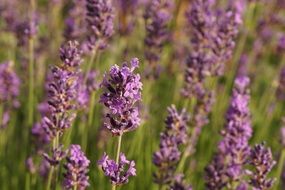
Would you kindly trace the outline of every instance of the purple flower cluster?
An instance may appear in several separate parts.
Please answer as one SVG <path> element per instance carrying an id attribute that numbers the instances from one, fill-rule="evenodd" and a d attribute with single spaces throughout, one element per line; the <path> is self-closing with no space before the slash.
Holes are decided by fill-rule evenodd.
<path id="1" fill-rule="evenodd" d="M 193 37 L 191 40 L 191 52 L 187 58 L 186 61 L 185 85 L 183 91 L 183 95 L 187 97 L 194 95 L 202 89 L 204 81 L 207 76 L 218 76 L 224 74 L 224 63 L 232 56 L 232 52 L 235 46 L 234 40 L 238 32 L 238 27 L 241 21 L 237 19 L 239 14 L 233 7 L 226 11 L 218 10 L 220 11 L 214 11 L 212 7 L 213 2 L 209 0 L 195 0 L 186 15 L 188 22 L 192 29 Z"/>
<path id="2" fill-rule="evenodd" d="M 146 33 L 145 44 L 147 48 L 146 47 L 145 55 L 146 59 L 151 63 L 149 64 L 153 64 L 158 61 L 159 61 L 163 45 L 164 45 L 170 36 L 170 32 L 168 28 L 168 24 L 169 24 L 172 17 L 172 12 L 174 4 L 175 3 L 171 0 L 152 0 L 154 1 L 150 1 L 145 10 L 144 19 L 145 19 L 146 27 Z M 155 65 L 150 65 L 153 66 Z"/>
<path id="3" fill-rule="evenodd" d="M 119 30 L 120 34 L 125 35 L 126 35 L 130 34 L 133 30 L 135 24 L 137 13 L 137 9 L 139 2 L 139 0 L 119 0 L 117 4 L 118 4 L 119 18 L 120 19 L 119 26 Z"/>
<path id="4" fill-rule="evenodd" d="M 97 79 L 98 74 L 96 71 L 92 70 L 87 74 L 86 80 L 84 82 L 84 77 L 82 74 L 79 78 L 78 92 L 77 101 L 79 105 L 79 107 L 83 108 L 87 108 L 89 104 L 92 92 L 93 92 L 99 88 L 99 85 Z"/>
<path id="5" fill-rule="evenodd" d="M 49 154 L 43 153 L 44 160 L 45 159 L 49 164 L 49 165 L 53 166 L 57 166 L 60 162 L 60 161 L 66 157 L 67 153 L 67 152 L 63 150 L 63 146 L 62 145 L 56 148 L 52 149 L 52 156 L 47 155 Z"/>
<path id="6" fill-rule="evenodd" d="M 81 51 L 77 50 L 78 42 L 69 42 L 60 48 L 60 57 L 63 63 L 62 65 L 56 66 L 52 68 L 52 76 L 51 81 L 48 86 L 48 103 L 50 111 L 50 116 L 43 116 L 43 127 L 46 131 L 49 137 L 52 139 L 56 136 L 57 132 L 60 136 L 65 129 L 70 127 L 72 122 L 75 117 L 75 113 L 72 112 L 75 108 L 76 103 L 75 103 L 77 95 L 77 82 L 78 78 L 79 66 L 81 63 Z"/>
<path id="7" fill-rule="evenodd" d="M 160 149 L 153 154 L 153 161 L 154 165 L 158 167 L 158 172 L 154 173 L 155 182 L 162 185 L 165 184 L 172 184 L 175 174 L 175 170 L 178 163 L 180 159 L 181 153 L 179 149 L 179 145 L 185 143 L 187 139 L 187 124 L 189 120 L 189 116 L 187 114 L 186 110 L 183 110 L 179 113 L 173 104 L 172 106 L 168 108 L 168 115 L 165 121 L 166 127 L 165 131 L 161 134 L 160 143 Z"/>
<path id="8" fill-rule="evenodd" d="M 248 142 L 252 134 L 249 106 L 249 99 L 250 99 L 248 87 L 250 81 L 248 77 L 238 77 L 235 81 L 235 86 L 233 91 L 231 103 L 226 116 L 227 122 L 224 129 L 221 133 L 223 137 L 218 146 L 218 152 L 215 156 L 213 161 L 206 169 L 206 184 L 209 189 L 219 189 L 227 185 L 231 185 L 230 183 L 233 181 L 240 181 L 240 180 L 244 173 L 243 167 L 247 160 L 248 156 L 250 152 L 250 148 Z"/>
<path id="9" fill-rule="evenodd" d="M 1 63 L 0 66 L 0 104 L 1 108 L 0 123 L 0 128 L 6 127 L 10 119 L 10 115 L 9 113 L 11 110 L 11 108 L 15 108 L 19 107 L 19 102 L 17 99 L 19 94 L 20 86 L 20 80 L 19 78 L 13 69 L 12 62 L 6 61 L 8 62 Z"/>
<path id="10" fill-rule="evenodd" d="M 90 48 L 93 49 L 95 46 L 101 49 L 105 48 L 107 44 L 107 40 L 113 35 L 114 29 L 113 23 L 114 17 L 113 8 L 110 0 L 86 0 L 87 15 L 86 20 L 89 28 L 88 39 Z"/>
<path id="11" fill-rule="evenodd" d="M 108 74 L 106 73 L 103 80 L 101 86 L 104 90 L 104 93 L 101 95 L 100 102 L 104 104 L 109 110 L 106 116 L 107 121 L 103 125 L 108 129 L 115 135 L 120 135 L 128 131 L 136 129 L 139 125 L 140 121 L 138 110 L 136 103 L 141 100 L 141 96 L 142 84 L 140 81 L 140 74 L 134 74 L 134 70 L 138 67 L 139 63 L 138 59 L 135 58 L 130 61 L 130 67 L 125 62 L 121 68 L 118 65 L 112 66 Z"/>
<path id="12" fill-rule="evenodd" d="M 114 160 L 109 159 L 108 155 L 105 152 L 101 160 L 98 161 L 98 165 L 101 166 L 103 171 L 104 171 L 105 175 L 109 177 L 111 181 L 112 184 L 117 185 L 127 184 L 130 176 L 135 176 L 136 174 L 135 163 L 136 162 L 127 160 L 124 154 L 122 153 L 120 153 L 118 165 Z M 128 167 L 127 171 L 126 168 L 126 167 Z"/>
<path id="13" fill-rule="evenodd" d="M 86 11 L 85 6 L 86 8 L 86 0 L 73 0 L 72 2 L 72 6 L 69 10 L 68 12 L 68 16 L 65 20 L 65 23 L 64 36 L 66 40 L 76 40 L 80 41 L 84 39 L 87 32 L 85 19 Z"/>
<path id="14" fill-rule="evenodd" d="M 186 185 L 183 181 L 184 176 L 181 174 L 179 174 L 175 176 L 174 179 L 174 183 L 170 186 L 170 190 L 192 190 L 192 186 L 188 185 Z"/>
<path id="15" fill-rule="evenodd" d="M 64 185 L 65 189 L 71 189 L 75 187 L 78 189 L 83 190 L 88 186 L 89 186 L 89 181 L 88 183 L 89 178 L 87 174 L 88 173 L 88 169 L 90 162 L 86 157 L 82 151 L 80 146 L 78 145 L 71 145 L 70 149 L 69 150 L 69 154 L 66 158 L 67 162 L 64 166 L 66 170 L 66 173 L 64 173 Z"/>
<path id="16" fill-rule="evenodd" d="M 273 157 L 270 148 L 266 148 L 263 144 L 259 144 L 254 146 L 255 147 L 251 149 L 250 155 L 249 164 L 253 166 L 255 171 L 254 172 L 250 174 L 250 180 L 249 184 L 251 184 L 254 190 L 264 190 L 269 189 L 272 187 L 275 180 L 270 178 L 266 179 L 268 174 L 276 163 L 273 159 Z"/>

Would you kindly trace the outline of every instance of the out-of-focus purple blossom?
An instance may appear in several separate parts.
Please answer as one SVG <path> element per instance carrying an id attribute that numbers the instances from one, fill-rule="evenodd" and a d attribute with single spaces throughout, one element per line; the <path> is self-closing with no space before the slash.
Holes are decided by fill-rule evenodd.
<path id="1" fill-rule="evenodd" d="M 174 183 L 170 186 L 170 190 L 192 190 L 192 186 L 191 185 L 187 185 L 183 182 L 183 178 L 184 178 L 183 174 L 177 174 L 174 178 Z"/>
<path id="2" fill-rule="evenodd" d="M 137 8 L 139 4 L 139 0 L 121 0 L 117 1 L 114 2 L 117 2 L 119 15 L 119 30 L 120 34 L 125 35 L 126 35 L 130 34 L 133 30 L 137 16 L 138 16 L 137 11 L 138 13 Z"/>
<path id="3" fill-rule="evenodd" d="M 82 61 L 80 57 L 82 52 L 77 49 L 78 42 L 69 42 L 60 48 L 60 57 L 63 62 L 61 65 L 53 67 L 52 70 L 50 82 L 48 86 L 48 101 L 50 111 L 50 115 L 42 117 L 44 118 L 42 123 L 44 128 L 52 140 L 57 134 L 62 135 L 64 130 L 70 127 L 72 122 L 75 117 L 75 113 L 73 112 L 76 107 L 77 89 L 79 73 L 79 66 Z"/>
<path id="4" fill-rule="evenodd" d="M 158 171 L 154 174 L 155 182 L 162 185 L 165 184 L 172 184 L 174 179 L 175 171 L 177 164 L 180 159 L 181 153 L 179 150 L 179 145 L 185 143 L 187 139 L 187 124 L 189 121 L 189 117 L 187 114 L 186 110 L 183 110 L 179 113 L 173 104 L 172 106 L 168 108 L 168 115 L 165 121 L 166 126 L 165 131 L 161 133 L 160 144 L 160 149 L 153 154 L 153 161 L 154 165 L 158 167 Z"/>
<path id="5" fill-rule="evenodd" d="M 114 18 L 113 7 L 110 0 L 86 0 L 86 7 L 87 11 L 86 15 L 87 15 L 86 19 L 89 29 L 88 37 L 89 45 L 90 49 L 92 49 L 96 46 L 100 49 L 104 49 L 107 45 L 107 40 L 113 35 L 114 31 L 114 25 L 113 27 Z"/>
<path id="6" fill-rule="evenodd" d="M 210 165 L 206 169 L 206 184 L 209 189 L 221 188 L 225 186 L 230 186 L 232 181 L 236 181 L 240 182 L 241 178 L 244 174 L 243 166 L 245 165 L 249 154 L 250 154 L 250 148 L 248 142 L 252 134 L 251 124 L 250 117 L 250 111 L 248 106 L 250 97 L 248 87 L 250 81 L 248 77 L 244 76 L 236 78 L 235 82 L 235 86 L 233 91 L 231 103 L 226 115 L 227 123 L 226 121 L 225 129 L 221 132 L 223 139 L 219 143 L 218 147 L 218 151 Z"/>
<path id="7" fill-rule="evenodd" d="M 66 44 L 62 45 L 60 49 L 60 58 L 62 62 L 63 62 L 65 66 L 67 66 L 71 68 L 78 68 L 78 67 L 82 62 L 82 57 L 81 59 L 82 51 L 78 49 L 79 43 L 76 41 L 70 41 Z"/>
<path id="8" fill-rule="evenodd" d="M 0 103 L 1 109 L 0 128 L 6 127 L 7 126 L 10 119 L 10 112 L 12 108 L 16 108 L 19 107 L 19 102 L 17 99 L 19 95 L 20 85 L 20 80 L 16 73 L 15 72 L 12 65 L 12 62 L 8 61 L 7 62 L 1 63 L 0 66 Z"/>
<path id="9" fill-rule="evenodd" d="M 82 42 L 86 36 L 87 31 L 86 26 L 86 20 L 84 19 L 86 14 L 86 0 L 72 0 L 72 5 L 70 9 L 68 11 L 68 16 L 65 20 L 65 23 L 64 36 L 66 40 L 77 40 L 80 42 Z"/>
<path id="10" fill-rule="evenodd" d="M 166 43 L 170 36 L 170 32 L 168 28 L 168 26 L 172 17 L 172 13 L 174 5 L 174 2 L 171 0 L 152 0 L 154 1 L 150 1 L 146 7 L 144 15 L 146 31 L 145 44 L 146 48 L 145 49 L 145 56 L 146 58 L 149 62 L 151 67 L 157 67 L 154 64 L 158 61 L 159 61 L 162 49 L 165 43 Z"/>
<path id="11" fill-rule="evenodd" d="M 109 157 L 105 152 L 101 160 L 98 161 L 98 165 L 103 168 L 102 169 L 107 177 L 109 177 L 112 184 L 116 185 L 120 185 L 128 183 L 129 179 L 129 177 L 134 176 L 136 176 L 135 162 L 127 160 L 127 159 L 123 153 L 120 153 L 119 159 L 119 163 L 117 165 L 116 162 L 113 160 L 109 159 Z"/>
<path id="12" fill-rule="evenodd" d="M 285 67 L 283 67 L 283 69 L 282 67 L 279 75 L 279 79 L 278 86 L 276 90 L 276 98 L 281 101 L 284 101 L 285 99 Z"/>
<path id="13" fill-rule="evenodd" d="M 26 167 L 31 174 L 34 174 L 36 171 L 36 166 L 34 165 L 33 158 L 32 157 L 28 157 L 28 159 L 26 161 Z"/>
<path id="14" fill-rule="evenodd" d="M 284 34 L 280 36 L 278 40 L 277 48 L 279 52 L 285 52 L 285 34 Z"/>
<path id="15" fill-rule="evenodd" d="M 136 103 L 141 100 L 141 96 L 142 84 L 140 81 L 140 75 L 133 72 L 138 67 L 139 63 L 138 59 L 136 57 L 130 61 L 130 67 L 125 62 L 121 68 L 116 65 L 112 66 L 109 72 L 105 74 L 101 86 L 104 90 L 104 92 L 100 98 L 100 102 L 106 106 L 110 110 L 106 115 L 107 120 L 103 125 L 110 130 L 114 135 L 120 135 L 125 132 L 136 129 L 139 125 L 140 121 L 138 110 Z"/>
<path id="16" fill-rule="evenodd" d="M 82 74 L 79 78 L 78 92 L 77 101 L 80 107 L 85 108 L 87 108 L 89 104 L 92 92 L 96 91 L 99 87 L 99 84 L 97 78 L 98 74 L 96 71 L 92 70 L 88 73 L 87 72 L 87 76 L 86 80 L 84 80 L 84 76 Z"/>
<path id="17" fill-rule="evenodd" d="M 251 149 L 249 163 L 251 165 L 254 167 L 254 171 L 250 174 L 250 184 L 253 188 L 255 190 L 265 190 L 269 189 L 273 186 L 275 179 L 269 178 L 267 178 L 267 176 L 273 167 L 276 163 L 277 162 L 273 160 L 272 152 L 271 154 L 271 149 L 264 146 L 266 145 L 263 144 L 257 144 Z"/>
<path id="18" fill-rule="evenodd" d="M 28 42 L 28 40 L 37 34 L 38 26 L 38 24 L 36 18 L 35 18 L 31 21 L 24 21 L 17 23 L 13 32 L 14 32 L 18 40 L 18 45 L 23 46 L 25 46 Z M 37 16 L 33 16 L 35 17 Z"/>
<path id="19" fill-rule="evenodd" d="M 33 127 L 31 131 L 32 135 L 35 137 L 36 141 L 37 142 L 35 142 L 38 147 L 41 147 L 50 142 L 50 138 L 47 134 L 44 128 L 43 129 L 43 124 L 39 122 L 37 123 L 33 126 Z"/>
<path id="20" fill-rule="evenodd" d="M 11 102 L 14 107 L 18 107 L 19 105 L 17 98 L 19 94 L 20 80 L 16 73 L 15 72 L 12 65 L 12 62 L 8 61 L 7 62 L 1 63 L 0 66 L 0 101 L 3 102 Z"/>
<path id="21" fill-rule="evenodd" d="M 248 61 L 248 56 L 246 54 L 242 54 L 239 61 L 238 66 L 237 74 L 235 75 L 240 76 L 246 76 L 248 73 L 248 67 L 247 69 Z"/>
<path id="22" fill-rule="evenodd" d="M 47 177 L 49 172 L 50 166 L 49 162 L 45 159 L 42 159 L 39 167 L 39 174 L 43 177 Z"/>
<path id="23" fill-rule="evenodd" d="M 208 76 L 219 76 L 224 74 L 224 63 L 231 58 L 235 44 L 234 40 L 238 32 L 238 27 L 240 23 L 236 19 L 237 14 L 240 14 L 235 9 L 230 7 L 227 11 L 221 10 L 215 12 L 211 6 L 213 3 L 206 0 L 195 0 L 191 5 L 190 9 L 186 12 L 186 17 L 192 30 L 193 36 L 191 39 L 191 51 L 186 60 L 185 84 L 182 92 L 185 97 L 196 96 L 196 92 L 203 88 L 204 79 Z"/>
<path id="24" fill-rule="evenodd" d="M 52 154 L 50 157 L 48 154 L 44 153 L 43 154 L 44 159 L 52 166 L 57 166 L 60 162 L 60 161 L 66 157 L 67 153 L 67 151 L 63 151 L 63 147 L 62 145 L 60 146 L 59 147 L 52 150 Z"/>
<path id="25" fill-rule="evenodd" d="M 64 187 L 67 189 L 73 189 L 71 188 L 75 187 L 78 189 L 82 190 L 89 186 L 89 181 L 88 183 L 89 178 L 87 174 L 88 173 L 88 169 L 90 162 L 82 151 L 80 146 L 78 145 L 71 145 L 70 149 L 69 150 L 69 154 L 66 158 L 67 162 L 64 166 L 66 170 L 64 174 Z"/>

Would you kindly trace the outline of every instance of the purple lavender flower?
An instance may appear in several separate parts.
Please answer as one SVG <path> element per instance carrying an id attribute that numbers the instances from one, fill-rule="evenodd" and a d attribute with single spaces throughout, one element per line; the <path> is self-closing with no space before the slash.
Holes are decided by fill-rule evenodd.
<path id="1" fill-rule="evenodd" d="M 135 163 L 136 162 L 127 160 L 124 154 L 122 153 L 120 153 L 119 161 L 118 165 L 114 160 L 109 159 L 108 155 L 105 152 L 101 160 L 98 161 L 98 165 L 101 166 L 103 171 L 104 171 L 105 175 L 109 177 L 112 184 L 116 185 L 120 185 L 128 183 L 129 177 L 137 175 L 136 174 Z M 127 171 L 126 168 L 126 167 L 128 167 Z"/>
<path id="2" fill-rule="evenodd" d="M 211 6 L 213 3 L 208 0 L 195 0 L 186 15 L 188 22 L 192 29 L 193 37 L 191 40 L 191 46 L 192 48 L 190 53 L 186 60 L 185 84 L 182 92 L 184 96 L 189 97 L 194 95 L 195 97 L 197 91 L 204 88 L 203 85 L 204 81 L 207 76 L 221 76 L 224 72 L 224 63 L 231 58 L 235 44 L 234 40 L 237 35 L 239 23 L 236 18 L 238 13 L 235 9 L 230 7 L 228 11 L 214 11 Z"/>
<path id="3" fill-rule="evenodd" d="M 66 170 L 66 173 L 64 173 L 64 185 L 65 189 L 71 189 L 74 187 L 76 187 L 81 190 L 85 189 L 89 184 L 88 180 L 89 178 L 87 174 L 88 172 L 88 167 L 90 163 L 90 162 L 86 157 L 82 151 L 80 146 L 78 145 L 71 145 L 70 149 L 69 150 L 69 156 L 66 157 L 67 161 L 67 162 L 64 166 Z"/>
<path id="4" fill-rule="evenodd" d="M 60 50 L 60 57 L 64 63 L 59 66 L 52 68 L 52 76 L 48 91 L 48 102 L 50 111 L 50 115 L 43 117 L 43 127 L 52 140 L 57 134 L 62 135 L 63 131 L 71 126 L 72 121 L 75 117 L 75 113 L 71 111 L 73 111 L 76 106 L 75 102 L 77 95 L 77 86 L 79 67 L 80 63 L 82 62 L 80 57 L 81 53 L 77 48 L 78 42 L 68 42 L 67 45 L 62 46 Z"/>
<path id="5" fill-rule="evenodd" d="M 144 18 L 145 20 L 146 26 L 146 34 L 145 43 L 146 47 L 145 56 L 151 65 L 151 67 L 155 67 L 155 62 L 159 61 L 161 52 L 164 44 L 165 44 L 170 36 L 170 32 L 168 28 L 168 24 L 169 24 L 172 17 L 171 13 L 173 9 L 174 4 L 172 0 L 152 0 L 154 1 L 150 1 L 145 10 Z"/>
<path id="6" fill-rule="evenodd" d="M 255 171 L 250 175 L 250 184 L 253 188 L 255 190 L 266 190 L 271 188 L 272 187 L 275 180 L 270 178 L 266 179 L 268 174 L 276 163 L 273 159 L 272 153 L 270 148 L 266 148 L 263 143 L 261 144 L 255 145 L 253 149 L 251 149 L 250 156 L 249 164 L 253 166 Z"/>
<path id="7" fill-rule="evenodd" d="M 249 82 L 249 78 L 243 76 L 236 78 L 235 82 L 235 86 L 233 91 L 231 103 L 226 116 L 227 122 L 224 129 L 221 133 L 223 137 L 218 146 L 218 152 L 215 156 L 213 161 L 206 169 L 206 184 L 209 189 L 220 189 L 225 186 L 230 186 L 231 181 L 236 181 L 240 182 L 241 178 L 244 174 L 243 166 L 244 166 L 247 160 L 250 150 L 248 142 L 252 134 L 251 124 L 250 117 L 250 112 L 248 106 L 250 97 L 248 88 Z"/>
<path id="8" fill-rule="evenodd" d="M 86 14 L 86 8 L 85 10 L 86 4 L 86 0 L 72 0 L 72 5 L 68 12 L 68 16 L 65 20 L 65 25 L 64 36 L 66 40 L 79 40 L 80 42 L 84 39 L 87 32 L 86 27 L 86 21 L 84 18 Z"/>
<path id="9" fill-rule="evenodd" d="M 89 32 L 90 32 L 88 37 L 90 49 L 93 49 L 95 46 L 101 49 L 105 48 L 107 44 L 107 40 L 113 35 L 114 29 L 113 23 L 114 17 L 113 8 L 110 0 L 86 0 L 87 15 L 86 20 L 89 27 Z"/>
<path id="10" fill-rule="evenodd" d="M 141 96 L 142 84 L 140 81 L 140 75 L 132 73 L 138 66 L 139 62 L 137 58 L 135 58 L 130 61 L 130 67 L 125 62 L 121 68 L 116 65 L 111 67 L 109 73 L 104 75 L 104 79 L 101 85 L 105 92 L 101 95 L 100 102 L 104 104 L 109 110 L 106 116 L 107 121 L 103 125 L 110 130 L 114 135 L 120 135 L 125 132 L 133 130 L 139 126 L 140 120 L 138 110 L 136 103 L 141 100 Z"/>
<path id="11" fill-rule="evenodd" d="M 192 190 L 192 187 L 190 185 L 186 185 L 183 181 L 184 176 L 181 174 L 177 174 L 175 177 L 173 185 L 171 185 L 170 190 Z"/>
<path id="12" fill-rule="evenodd" d="M 137 13 L 137 8 L 139 4 L 139 0 L 120 0 L 117 2 L 119 10 L 119 21 L 120 19 L 119 26 L 119 30 L 120 34 L 125 35 L 126 35 L 130 34 L 133 30 L 135 23 L 136 16 L 138 16 Z"/>
<path id="13" fill-rule="evenodd" d="M 12 66 L 12 62 L 6 61 L 8 62 L 1 63 L 0 66 L 0 95 L 1 109 L 0 124 L 0 128 L 6 127 L 7 126 L 10 119 L 10 112 L 12 108 L 16 108 L 19 107 L 19 102 L 17 99 L 19 95 L 20 81 Z"/>
<path id="14" fill-rule="evenodd" d="M 18 107 L 19 105 L 17 98 L 19 94 L 20 80 L 19 78 L 13 69 L 13 63 L 9 61 L 5 62 L 0 64 L 0 101 L 3 102 L 11 102 L 14 107 Z"/>
<path id="15" fill-rule="evenodd" d="M 44 159 L 52 166 L 57 166 L 60 162 L 60 161 L 66 157 L 67 153 L 67 151 L 63 151 L 63 147 L 62 145 L 52 150 L 52 156 L 47 155 L 49 154 L 43 153 L 43 155 Z"/>
<path id="16" fill-rule="evenodd" d="M 163 185 L 164 184 L 172 184 L 174 177 L 175 170 L 178 162 L 180 159 L 181 153 L 179 150 L 179 145 L 185 143 L 187 138 L 187 124 L 189 120 L 189 116 L 187 114 L 186 110 L 183 110 L 179 113 L 173 104 L 172 106 L 168 108 L 168 115 L 165 121 L 166 127 L 165 131 L 161 134 L 160 143 L 160 149 L 153 154 L 153 161 L 154 165 L 158 167 L 158 171 L 154 175 L 155 179 L 154 179 L 156 183 Z"/>
<path id="17" fill-rule="evenodd" d="M 98 74 L 96 71 L 92 70 L 87 74 L 86 82 L 85 80 L 84 82 L 84 77 L 82 74 L 79 78 L 78 92 L 77 101 L 80 107 L 85 108 L 87 108 L 89 104 L 92 92 L 96 91 L 99 87 L 99 85 L 97 79 Z"/>

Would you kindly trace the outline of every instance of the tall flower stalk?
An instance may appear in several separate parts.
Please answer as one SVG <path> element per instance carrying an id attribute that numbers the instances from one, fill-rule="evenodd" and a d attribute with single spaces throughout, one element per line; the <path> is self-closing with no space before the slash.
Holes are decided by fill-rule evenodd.
<path id="1" fill-rule="evenodd" d="M 30 0 L 30 5 L 31 13 L 30 11 L 29 31 L 29 74 L 29 90 L 28 113 L 28 126 L 30 126 L 33 124 L 34 106 L 34 40 L 36 32 L 35 19 L 35 14 L 36 4 L 35 0 Z"/>
<path id="2" fill-rule="evenodd" d="M 243 179 L 241 178 L 245 175 L 243 166 L 247 163 L 247 159 L 250 153 L 250 148 L 248 142 L 252 134 L 249 106 L 249 99 L 250 99 L 248 87 L 250 81 L 248 77 L 243 76 L 236 78 L 235 82 L 235 86 L 233 91 L 231 103 L 226 115 L 226 122 L 225 129 L 221 131 L 223 138 L 219 143 L 218 147 L 218 151 L 215 155 L 213 160 L 210 165 L 206 169 L 206 184 L 209 189 L 221 189 L 225 187 L 230 189 L 234 189 L 238 187 L 243 184 Z"/>
<path id="3" fill-rule="evenodd" d="M 66 129 L 70 128 L 75 117 L 76 102 L 77 94 L 77 83 L 79 75 L 79 67 L 82 62 L 81 55 L 81 51 L 77 49 L 78 43 L 71 41 L 64 45 L 60 49 L 60 57 L 62 61 L 62 64 L 55 66 L 51 69 L 51 81 L 48 85 L 48 102 L 50 115 L 43 117 L 43 126 L 52 143 L 52 155 L 44 154 L 45 159 L 50 163 L 51 167 L 47 183 L 47 189 L 50 189 L 53 173 L 56 167 L 59 163 L 66 155 L 65 151 L 62 150 L 62 146 L 60 146 L 60 138 L 63 134 Z"/>
<path id="4" fill-rule="evenodd" d="M 149 74 L 156 76 L 159 68 L 157 64 L 160 59 L 163 47 L 170 38 L 170 29 L 168 28 L 172 17 L 172 13 L 174 5 L 173 0 L 154 0 L 149 2 L 145 10 L 144 16 L 145 22 L 146 36 L 144 41 L 145 45 L 145 56 L 149 63 L 150 69 L 146 72 L 154 72 Z"/>
<path id="5" fill-rule="evenodd" d="M 134 130 L 139 126 L 140 122 L 138 107 L 137 103 L 141 100 L 141 96 L 142 84 L 140 81 L 140 75 L 133 72 L 139 66 L 139 62 L 137 58 L 135 58 L 130 61 L 130 66 L 125 62 L 121 68 L 117 65 L 112 66 L 109 72 L 105 74 L 101 87 L 105 90 L 101 96 L 100 101 L 108 110 L 107 115 L 106 113 L 104 125 L 113 135 L 118 136 L 117 152 L 116 157 L 116 161 L 110 160 L 107 154 L 105 154 L 98 164 L 101 166 L 105 174 L 105 175 L 109 177 L 113 185 L 112 189 L 115 190 L 117 185 L 121 185 L 128 182 L 128 176 L 135 176 L 135 165 L 134 161 L 127 161 L 125 155 L 121 153 L 122 135 L 126 132 Z M 129 165 L 129 169 L 123 175 L 124 169 L 124 165 Z M 112 165 L 113 167 L 108 166 Z"/>
<path id="6" fill-rule="evenodd" d="M 168 115 L 165 121 L 166 127 L 164 131 L 160 136 L 160 149 L 153 154 L 153 161 L 154 165 L 159 169 L 154 175 L 154 179 L 155 183 L 159 184 L 160 190 L 165 185 L 171 189 L 176 187 L 176 188 L 180 187 L 182 189 L 186 189 L 186 186 L 182 183 L 183 175 L 179 174 L 176 174 L 177 166 L 181 158 L 180 145 L 186 144 L 187 138 L 187 124 L 189 121 L 189 117 L 184 109 L 179 113 L 176 108 L 173 104 L 172 106 L 168 108 Z M 191 189 L 190 185 L 187 189 Z"/>

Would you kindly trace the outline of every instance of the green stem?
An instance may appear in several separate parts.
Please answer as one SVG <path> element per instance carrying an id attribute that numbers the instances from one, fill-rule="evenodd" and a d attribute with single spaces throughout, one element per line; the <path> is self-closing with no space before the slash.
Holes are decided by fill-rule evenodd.
<path id="1" fill-rule="evenodd" d="M 86 74 L 84 79 L 84 83 L 86 83 L 88 76 L 88 75 L 90 72 L 92 68 L 92 64 L 94 63 L 97 53 L 97 48 L 98 50 L 97 46 L 95 46 L 92 52 L 91 57 L 87 65 Z"/>
<path id="2" fill-rule="evenodd" d="M 73 188 L 73 190 L 77 190 L 77 186 L 76 184 Z"/>
<path id="3" fill-rule="evenodd" d="M 90 109 L 88 114 L 88 118 L 87 125 L 85 128 L 85 130 L 83 134 L 83 140 L 82 144 L 83 150 L 86 150 L 87 146 L 88 136 L 88 129 L 92 127 L 93 121 L 94 112 L 95 104 L 95 98 L 96 94 L 94 91 L 91 93 L 90 104 Z"/>
<path id="4" fill-rule="evenodd" d="M 121 134 L 118 139 L 117 151 L 116 158 L 116 164 L 120 163 L 119 162 L 119 159 L 121 146 L 122 138 L 122 134 Z M 112 185 L 112 190 L 116 190 L 116 185 Z"/>
<path id="5" fill-rule="evenodd" d="M 282 149 L 282 151 L 278 162 L 278 166 L 276 174 L 277 179 L 276 181 L 275 188 L 273 189 L 277 190 L 279 186 L 279 182 L 281 181 L 281 177 L 283 176 L 281 176 L 284 164 L 285 158 L 285 149 Z"/>
<path id="6" fill-rule="evenodd" d="M 54 166 L 51 166 L 48 177 L 47 185 L 46 190 L 50 190 L 51 186 L 51 183 L 54 170 Z"/>
<path id="7" fill-rule="evenodd" d="M 3 109 L 3 105 L 0 105 L 0 127 L 1 129 L 3 118 L 3 114 L 4 110 Z"/>
<path id="8" fill-rule="evenodd" d="M 28 98 L 29 96 L 28 107 L 28 126 L 31 126 L 33 123 L 33 118 L 34 94 L 34 56 L 34 36 L 31 36 L 29 39 L 29 93 Z M 35 0 L 30 0 L 30 7 L 31 11 L 30 20 L 30 25 L 33 21 L 33 19 L 35 11 Z"/>

